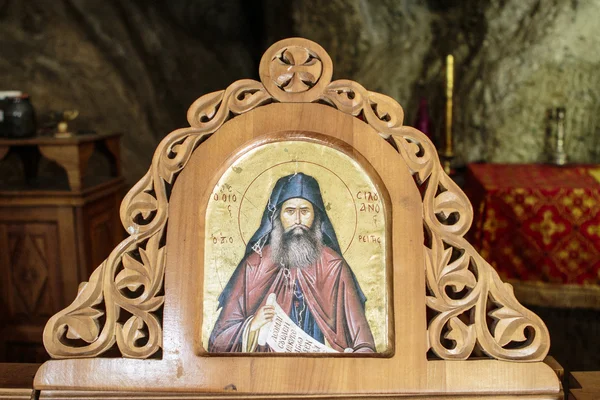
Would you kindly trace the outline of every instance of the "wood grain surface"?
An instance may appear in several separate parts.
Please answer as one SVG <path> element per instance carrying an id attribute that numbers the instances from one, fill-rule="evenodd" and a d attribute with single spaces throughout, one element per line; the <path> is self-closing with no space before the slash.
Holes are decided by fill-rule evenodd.
<path id="1" fill-rule="evenodd" d="M 556 394 L 559 390 L 557 379 L 551 368 L 542 363 L 515 363 L 490 360 L 446 361 L 428 361 L 426 355 L 425 283 L 424 264 L 421 200 L 410 173 L 397 152 L 371 128 L 359 120 L 326 106 L 317 104 L 274 104 L 259 108 L 230 121 L 194 152 L 189 164 L 179 177 L 172 191 L 166 258 L 163 354 L 160 360 L 141 360 L 101 358 L 51 361 L 43 365 L 36 378 L 35 388 L 43 390 L 73 387 L 131 391 L 139 390 L 142 381 L 145 390 L 159 391 L 227 393 L 234 390 L 239 394 L 339 395 L 428 393 L 432 395 L 469 392 L 502 393 Z M 234 158 L 250 148 L 293 135 L 302 140 L 320 140 L 324 143 L 344 142 L 363 157 L 380 177 L 390 196 L 393 236 L 393 285 L 394 335 L 391 339 L 396 353 L 390 358 L 255 357 L 251 356 L 200 357 L 203 270 L 198 260 L 203 260 L 204 212 L 215 181 Z"/>
<path id="2" fill-rule="evenodd" d="M 74 389 L 81 398 L 99 396 L 119 398 L 136 393 L 155 393 L 154 398 L 171 398 L 175 395 L 270 398 L 351 398 L 413 396 L 437 396 L 507 398 L 518 395 L 542 399 L 560 398 L 560 384 L 553 369 L 541 362 L 549 351 L 549 334 L 541 319 L 518 303 L 511 289 L 463 237 L 472 222 L 473 210 L 462 190 L 444 173 L 433 145 L 421 132 L 403 125 L 404 112 L 398 103 L 387 96 L 365 90 L 359 83 L 343 80 L 330 82 L 332 68 L 329 56 L 320 46 L 304 39 L 288 39 L 274 44 L 264 55 L 259 72 L 262 82 L 241 79 L 222 91 L 207 94 L 194 102 L 187 113 L 191 127 L 169 133 L 157 148 L 150 171 L 133 187 L 121 205 L 121 221 L 130 234 L 94 272 L 71 305 L 50 319 L 44 332 L 44 345 L 55 359 L 41 366 L 34 383 L 43 398 L 68 398 Z M 311 141 L 343 152 L 360 164 L 389 196 L 387 211 L 391 237 L 388 264 L 389 342 L 393 350 L 384 358 L 351 355 L 206 355 L 202 349 L 205 219 L 207 204 L 217 181 L 235 160 L 252 149 L 282 140 Z M 99 358 L 118 349 L 124 358 Z M 77 346 L 64 338 L 82 339 Z"/>

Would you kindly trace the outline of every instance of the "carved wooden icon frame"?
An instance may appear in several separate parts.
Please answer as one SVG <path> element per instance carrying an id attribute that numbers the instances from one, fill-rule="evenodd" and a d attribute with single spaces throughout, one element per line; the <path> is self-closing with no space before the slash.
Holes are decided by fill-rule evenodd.
<path id="1" fill-rule="evenodd" d="M 190 127 L 172 132 L 158 146 L 149 171 L 129 192 L 121 205 L 121 219 L 130 236 L 121 243 L 82 286 L 74 303 L 51 318 L 44 332 L 44 346 L 56 360 L 44 364 L 36 376 L 35 388 L 51 398 L 71 398 L 102 390 L 104 397 L 119 397 L 124 392 L 144 392 L 149 397 L 171 398 L 187 393 L 189 398 L 250 396 L 267 397 L 429 396 L 457 396 L 476 393 L 483 396 L 526 394 L 533 398 L 558 398 L 559 383 L 551 368 L 541 362 L 549 350 L 549 335 L 543 321 L 516 301 L 510 285 L 503 283 L 493 269 L 463 237 L 472 222 L 472 206 L 462 191 L 443 171 L 433 144 L 418 130 L 403 125 L 403 109 L 392 99 L 347 80 L 332 81 L 332 61 L 321 45 L 297 37 L 277 42 L 265 52 L 260 65 L 261 82 L 240 79 L 225 90 L 201 96 L 187 111 Z M 238 159 L 250 150 L 288 140 L 326 145 L 359 161 L 386 194 L 390 233 L 390 260 L 387 272 L 388 350 L 383 357 L 313 355 L 261 357 L 248 353 L 234 357 L 206 353 L 202 335 L 204 264 L 205 215 L 209 200 L 220 177 Z"/>

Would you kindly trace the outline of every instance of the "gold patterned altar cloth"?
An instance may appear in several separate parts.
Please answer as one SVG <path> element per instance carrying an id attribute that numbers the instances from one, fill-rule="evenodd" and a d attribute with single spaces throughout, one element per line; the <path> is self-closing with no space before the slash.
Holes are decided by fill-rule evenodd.
<path id="1" fill-rule="evenodd" d="M 467 173 L 465 190 L 473 205 L 475 217 L 469 234 L 471 241 L 483 257 L 491 263 L 504 280 L 513 284 L 517 298 L 525 304 L 559 307 L 580 307 L 600 309 L 600 165 L 559 167 L 537 164 L 469 164 Z"/>

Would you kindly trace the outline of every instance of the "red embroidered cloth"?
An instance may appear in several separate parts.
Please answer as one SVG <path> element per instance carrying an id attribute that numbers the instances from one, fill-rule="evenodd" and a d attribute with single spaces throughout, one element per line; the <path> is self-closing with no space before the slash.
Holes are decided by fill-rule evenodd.
<path id="1" fill-rule="evenodd" d="M 520 300 L 543 305 L 550 300 L 558 306 L 600 307 L 600 183 L 597 179 L 600 174 L 600 166 L 575 166 L 561 167 L 533 164 L 522 165 L 510 164 L 472 164 L 468 166 L 465 190 L 473 205 L 475 217 L 469 236 L 472 243 L 484 258 L 494 266 L 504 280 L 529 284 L 528 293 L 521 296 L 528 298 Z M 566 292 L 573 295 L 579 299 L 566 299 Z M 564 293 L 560 293 L 561 285 L 568 290 Z M 515 284 L 515 291 L 519 294 L 519 288 Z"/>

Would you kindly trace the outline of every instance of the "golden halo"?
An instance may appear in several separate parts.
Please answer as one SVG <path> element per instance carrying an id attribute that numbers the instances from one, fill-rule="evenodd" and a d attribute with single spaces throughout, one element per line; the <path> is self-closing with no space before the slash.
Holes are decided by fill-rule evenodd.
<path id="1" fill-rule="evenodd" d="M 357 227 L 357 209 L 351 191 L 345 182 L 334 172 L 322 165 L 313 162 L 297 160 L 299 161 L 288 161 L 273 165 L 260 173 L 252 180 L 242 195 L 238 212 L 238 231 L 245 246 L 260 226 L 262 216 L 273 188 L 279 178 L 292 174 L 300 172 L 315 178 L 319 184 L 327 214 L 332 224 L 338 240 L 339 245 L 343 255 L 353 242 Z"/>

